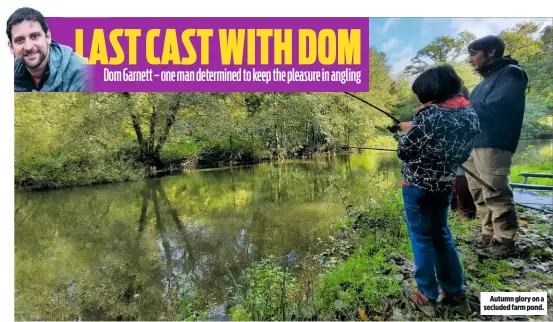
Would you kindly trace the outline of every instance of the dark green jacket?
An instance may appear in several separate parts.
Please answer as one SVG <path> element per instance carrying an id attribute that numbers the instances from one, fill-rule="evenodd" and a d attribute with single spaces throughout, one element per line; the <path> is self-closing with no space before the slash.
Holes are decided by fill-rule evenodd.
<path id="1" fill-rule="evenodd" d="M 49 74 L 47 79 L 40 90 L 29 80 L 30 75 L 23 64 L 17 60 L 14 61 L 14 92 L 21 92 L 39 91 L 44 92 L 84 92 L 89 91 L 89 81 L 88 68 L 83 59 L 79 56 L 69 47 L 52 41 L 50 48 L 50 55 L 47 69 Z"/>

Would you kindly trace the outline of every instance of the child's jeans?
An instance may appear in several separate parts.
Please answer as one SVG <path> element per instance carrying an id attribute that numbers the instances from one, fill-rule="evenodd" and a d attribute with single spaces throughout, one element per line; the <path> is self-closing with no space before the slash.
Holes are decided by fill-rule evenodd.
<path id="1" fill-rule="evenodd" d="M 404 185 L 402 189 L 406 218 L 415 264 L 415 280 L 420 290 L 431 300 L 436 300 L 438 296 L 438 284 L 447 296 L 456 296 L 464 293 L 465 289 L 463 285 L 464 277 L 459 257 L 449 228 L 447 224 L 449 205 L 451 201 L 451 191 L 437 192 L 431 192 L 412 186 Z"/>

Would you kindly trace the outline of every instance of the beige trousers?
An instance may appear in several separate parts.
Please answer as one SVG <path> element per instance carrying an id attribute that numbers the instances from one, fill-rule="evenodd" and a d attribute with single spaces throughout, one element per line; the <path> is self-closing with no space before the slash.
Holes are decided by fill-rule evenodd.
<path id="1" fill-rule="evenodd" d="M 513 154 L 509 151 L 490 148 L 475 148 L 466 162 L 465 167 L 481 177 L 485 181 L 498 190 L 493 192 L 483 186 L 477 181 L 469 175 L 465 174 L 472 195 L 476 206 L 477 212 L 482 221 L 482 234 L 492 236 L 500 241 L 505 241 L 512 240 L 515 236 L 518 229 L 518 219 L 512 190 L 509 184 L 509 177 Z"/>

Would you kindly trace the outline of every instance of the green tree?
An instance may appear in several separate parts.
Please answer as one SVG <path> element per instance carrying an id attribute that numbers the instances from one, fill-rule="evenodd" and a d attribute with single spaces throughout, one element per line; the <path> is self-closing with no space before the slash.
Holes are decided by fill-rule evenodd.
<path id="1" fill-rule="evenodd" d="M 391 111 L 400 101 L 400 96 L 396 89 L 396 85 L 391 76 L 391 65 L 388 64 L 385 53 L 380 52 L 374 48 L 370 48 L 370 89 L 368 94 L 362 93 L 353 93 L 384 110 Z M 354 130 L 355 140 L 350 140 L 350 143 L 354 143 L 360 145 L 364 145 L 369 138 L 373 138 L 378 135 L 378 129 L 393 123 L 390 118 L 372 107 L 365 104 L 352 98 L 348 98 L 350 109 L 349 118 Z M 355 116 L 355 121 L 351 118 Z M 383 135 L 388 135 L 388 133 L 383 133 Z"/>
<path id="2" fill-rule="evenodd" d="M 469 64 L 465 62 L 454 61 L 449 64 L 454 68 L 456 72 L 463 81 L 464 85 L 471 91 L 482 79 L 480 75 L 476 72 L 473 69 Z"/>
<path id="3" fill-rule="evenodd" d="M 163 167 L 164 163 L 161 157 L 161 153 L 171 133 L 172 128 L 176 121 L 179 111 L 184 108 L 201 107 L 209 110 L 212 107 L 217 105 L 224 94 L 213 95 L 208 93 L 131 93 L 125 92 L 120 95 L 123 100 L 127 110 L 134 130 L 137 143 L 139 147 L 139 160 L 149 166 Z"/>
<path id="4" fill-rule="evenodd" d="M 534 22 L 518 23 L 515 27 L 503 31 L 498 35 L 505 43 L 505 55 L 510 55 L 519 62 L 519 64 L 524 65 L 538 58 L 541 50 L 541 40 L 531 38 L 538 31 L 540 26 Z"/>
<path id="5" fill-rule="evenodd" d="M 550 105 L 553 103 L 553 64 L 551 63 L 553 60 L 553 26 L 546 26 L 540 34 L 539 50 L 537 54 L 532 57 L 534 58 L 524 64 L 529 77 L 529 87 L 531 91 L 534 91 L 545 99 L 546 103 Z"/>
<path id="6" fill-rule="evenodd" d="M 268 158 L 280 159 L 307 156 L 320 152 L 334 151 L 341 145 L 363 145 L 389 133 L 379 133 L 377 128 L 389 124 L 391 119 L 365 104 L 341 93 L 124 93 L 94 93 L 58 95 L 50 93 L 33 95 L 16 95 L 16 182 L 23 186 L 37 186 L 56 187 L 136 179 L 152 173 L 181 167 L 206 166 L 252 162 Z M 356 94 L 385 109 L 392 109 L 401 99 L 390 76 L 391 67 L 387 62 L 385 54 L 370 48 L 370 92 Z"/>
<path id="7" fill-rule="evenodd" d="M 401 120 L 404 121 L 408 121 L 412 120 L 415 111 L 418 106 L 420 106 L 418 99 L 411 89 L 411 81 L 404 75 L 400 75 L 395 81 L 393 85 L 393 92 L 397 94 L 400 102 L 394 105 L 393 114 Z"/>
<path id="8" fill-rule="evenodd" d="M 20 186 L 42 188 L 53 188 L 62 186 L 88 184 L 94 182 L 117 181 L 139 178 L 142 170 L 133 160 L 132 152 L 135 147 L 132 138 L 127 131 L 124 121 L 125 112 L 122 106 L 113 100 L 113 93 L 39 93 L 28 95 L 16 93 L 15 98 L 15 182 Z"/>
<path id="9" fill-rule="evenodd" d="M 456 37 L 446 36 L 441 36 L 436 38 L 428 45 L 417 52 L 416 56 L 411 59 L 411 64 L 406 67 L 404 71 L 408 74 L 413 75 L 419 74 L 431 65 L 449 63 L 459 58 L 462 54 L 466 52 L 469 43 L 477 38 L 471 33 L 467 31 L 464 31 L 459 33 Z"/>
<path id="10" fill-rule="evenodd" d="M 542 97 L 535 93 L 528 93 L 526 101 L 526 108 L 524 116 L 522 129 L 521 134 L 521 138 L 536 138 L 543 132 L 551 129 L 551 125 L 544 124 L 541 122 L 545 117 L 553 115 L 553 109 Z"/>

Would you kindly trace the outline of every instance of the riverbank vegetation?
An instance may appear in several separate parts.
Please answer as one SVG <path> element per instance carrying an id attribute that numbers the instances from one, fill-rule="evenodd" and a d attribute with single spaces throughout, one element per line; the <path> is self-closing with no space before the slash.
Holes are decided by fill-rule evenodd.
<path id="1" fill-rule="evenodd" d="M 364 147 L 394 148 L 394 142 L 384 127 L 392 123 L 385 115 L 342 93 L 51 93 L 34 93 L 30 95 L 18 93 L 15 98 L 15 186 L 30 189 L 54 188 L 131 180 L 188 168 L 201 168 L 240 164 L 251 164 L 266 160 L 309 157 L 318 154 L 353 150 L 348 147 Z M 393 75 L 385 54 L 370 48 L 370 93 L 354 93 L 382 108 L 389 110 L 403 120 L 411 120 L 414 110 L 419 104 L 410 90 L 410 78 L 434 64 L 451 63 L 471 90 L 480 80 L 466 63 L 458 60 L 465 54 L 468 43 L 476 37 L 469 32 L 464 32 L 455 37 L 438 37 L 432 43 L 420 50 L 401 76 Z M 540 26 L 526 22 L 501 33 L 507 44 L 506 54 L 512 55 L 528 73 L 530 80 L 523 132 L 523 137 L 534 137 L 551 131 L 550 119 L 553 94 L 551 88 L 552 30 L 550 25 L 535 38 Z"/>
<path id="2" fill-rule="evenodd" d="M 233 320 L 271 319 L 292 320 L 412 320 L 427 319 L 407 299 L 405 289 L 416 286 L 413 276 L 414 265 L 401 200 L 401 189 L 390 189 L 384 192 L 374 189 L 369 193 L 374 202 L 366 206 L 363 212 L 350 212 L 346 220 L 334 226 L 334 234 L 326 239 L 327 250 L 292 266 L 285 259 L 278 261 L 271 257 L 254 264 L 243 277 L 245 283 L 235 289 L 240 295 L 229 311 Z M 479 234 L 481 227 L 480 220 L 462 221 L 457 212 L 452 212 L 448 220 L 459 251 L 466 279 L 467 294 L 472 312 L 471 317 L 480 320 L 492 320 L 498 317 L 480 315 L 480 292 L 499 291 L 546 291 L 551 298 L 553 287 L 553 280 L 547 272 L 553 267 L 553 238 L 551 234 L 553 215 L 519 207 L 520 232 L 518 241 L 519 257 L 502 260 L 481 259 L 470 244 L 464 243 L 465 238 Z M 519 181 L 515 178 L 520 172 L 538 170 L 545 173 L 553 172 L 551 146 L 540 150 L 530 146 L 515 159 L 511 181 Z M 437 320 L 450 320 L 465 319 L 449 312 L 446 306 L 439 306 Z M 550 314 L 533 319 L 551 320 Z M 294 275 L 294 268 L 301 266 L 300 274 Z M 269 306 L 272 310 L 263 310 L 258 305 Z M 548 299 L 548 308 L 553 304 L 553 299 Z M 271 282 L 279 287 L 267 288 Z M 266 277 L 268 272 L 278 273 Z"/>
<path id="3" fill-rule="evenodd" d="M 400 211 L 381 215 L 368 210 L 355 218 L 364 221 L 360 229 L 364 236 L 345 260 L 340 252 L 326 253 L 324 257 L 331 265 L 319 275 L 311 269 L 297 277 L 280 261 L 263 260 L 253 265 L 244 276 L 243 297 L 229 310 L 233 320 L 271 319 L 288 320 L 402 320 L 427 319 L 409 303 L 404 290 L 409 286 L 414 287 L 412 260 L 409 241 Z M 492 320 L 494 316 L 480 316 L 479 292 L 500 291 L 547 291 L 550 296 L 553 281 L 547 272 L 553 263 L 553 241 L 549 235 L 551 216 L 541 217 L 529 210 L 521 213 L 520 257 L 514 259 L 498 260 L 481 260 L 470 246 L 463 244 L 462 239 L 478 232 L 481 224 L 478 220 L 460 221 L 454 212 L 450 217 L 451 230 L 456 238 L 467 282 L 467 293 L 472 311 L 471 319 Z M 439 314 L 435 320 L 450 320 L 465 319 L 448 312 L 447 307 L 439 306 Z M 345 230 L 352 230 L 352 223 L 342 225 L 340 235 Z M 549 320 L 551 316 L 533 317 L 533 319 Z M 549 308 L 553 302 L 549 300 Z"/>
<path id="4" fill-rule="evenodd" d="M 229 301 L 223 304 L 219 303 L 219 309 L 226 313 L 215 317 L 239 320 L 410 320 L 428 319 L 411 305 L 405 294 L 406 288 L 415 286 L 413 275 L 414 266 L 399 188 L 363 187 L 363 193 L 371 197 L 363 203 L 362 210 L 350 208 L 351 203 L 347 196 L 343 196 L 349 213 L 342 220 L 331 225 L 331 235 L 319 239 L 323 251 L 305 254 L 300 258 L 292 257 L 288 254 L 272 255 L 261 259 L 244 269 L 243 274 L 233 279 L 232 286 L 228 288 Z M 458 212 L 452 212 L 448 220 L 459 251 L 466 279 L 467 292 L 472 312 L 470 319 L 491 320 L 498 318 L 493 316 L 480 316 L 479 292 L 500 291 L 546 291 L 552 296 L 553 280 L 547 273 L 553 265 L 552 215 L 519 207 L 520 229 L 518 244 L 520 255 L 516 258 L 493 260 L 480 258 L 471 246 L 464 242 L 465 238 L 478 234 L 481 228 L 480 220 L 461 221 Z M 541 164 L 543 172 L 549 173 L 553 172 L 553 163 L 543 161 L 552 157 L 550 150 L 537 152 L 531 145 L 518 157 L 516 166 L 526 170 L 536 164 Z M 178 319 L 200 319 L 213 318 L 214 312 L 208 300 L 192 303 L 183 299 Z M 452 320 L 465 319 L 449 312 L 446 306 L 439 306 L 439 314 L 435 320 Z M 531 318 L 549 320 L 551 315 Z M 553 305 L 553 299 L 549 299 L 549 306 Z"/>

